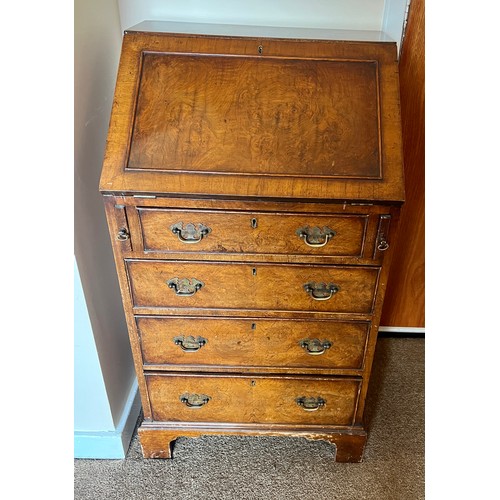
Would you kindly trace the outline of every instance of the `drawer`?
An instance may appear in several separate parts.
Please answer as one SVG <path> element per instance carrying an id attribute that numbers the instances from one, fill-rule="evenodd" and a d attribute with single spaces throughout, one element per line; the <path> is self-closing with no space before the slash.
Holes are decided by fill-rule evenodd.
<path id="1" fill-rule="evenodd" d="M 319 215 L 288 213 L 242 212 L 221 212 L 205 210 L 195 210 L 191 211 L 153 208 L 138 208 L 144 249 L 146 252 L 249 253 L 316 255 L 344 257 L 362 257 L 368 222 L 368 215 L 347 214 Z"/>
<path id="2" fill-rule="evenodd" d="M 170 308 L 185 307 L 189 308 L 262 310 L 320 312 L 359 313 L 368 314 L 372 312 L 375 292 L 380 268 L 356 266 L 342 266 L 246 263 L 158 261 L 126 260 L 134 307 Z"/>
<path id="3" fill-rule="evenodd" d="M 324 320 L 314 320 L 262 319 L 208 318 L 136 317 L 145 365 L 157 364 L 217 367 L 278 367 L 301 368 L 329 368 L 362 369 L 369 322 L 347 322 Z"/>
<path id="4" fill-rule="evenodd" d="M 157 421 L 173 421 L 251 423 L 310 424 L 352 425 L 361 381 L 356 379 L 339 379 L 323 377 L 278 377 L 234 375 L 209 375 L 155 374 L 146 376 L 147 385 L 153 413 L 153 419 Z"/>

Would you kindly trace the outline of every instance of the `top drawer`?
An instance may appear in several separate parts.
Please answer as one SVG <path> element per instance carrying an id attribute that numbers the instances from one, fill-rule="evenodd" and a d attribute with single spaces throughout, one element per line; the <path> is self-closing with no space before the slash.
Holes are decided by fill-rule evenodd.
<path id="1" fill-rule="evenodd" d="M 360 258 L 363 253 L 368 224 L 368 215 L 346 214 L 312 214 L 221 211 L 199 210 L 180 210 L 142 207 L 138 209 L 140 225 L 145 252 L 163 253 L 176 252 L 297 254 Z"/>

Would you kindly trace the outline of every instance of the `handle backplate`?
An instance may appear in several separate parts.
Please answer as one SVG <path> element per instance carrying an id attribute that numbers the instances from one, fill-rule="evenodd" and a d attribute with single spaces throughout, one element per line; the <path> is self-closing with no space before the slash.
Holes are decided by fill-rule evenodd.
<path id="1" fill-rule="evenodd" d="M 185 393 L 179 397 L 179 400 L 189 408 L 197 409 L 202 407 L 210 401 L 211 397 L 207 395 L 203 394 L 191 394 Z"/>
<path id="2" fill-rule="evenodd" d="M 200 336 L 196 337 L 192 336 L 177 336 L 172 339 L 176 345 L 179 345 L 182 350 L 186 352 L 195 352 L 201 349 L 207 343 L 207 339 Z"/>
<path id="3" fill-rule="evenodd" d="M 295 399 L 295 402 L 300 406 L 306 411 L 316 411 L 325 406 L 327 401 L 320 397 L 306 397 L 302 396 Z"/>
<path id="4" fill-rule="evenodd" d="M 177 235 L 178 239 L 183 243 L 188 244 L 193 244 L 198 243 L 207 235 L 211 232 L 211 228 L 208 227 L 201 223 L 196 224 L 190 223 L 185 224 L 185 226 L 183 222 L 179 222 L 169 227 L 173 234 Z"/>
<path id="5" fill-rule="evenodd" d="M 340 287 L 333 283 L 320 283 L 310 282 L 303 285 L 304 290 L 311 296 L 314 300 L 323 301 L 331 299 L 334 295 L 340 291 Z"/>
<path id="6" fill-rule="evenodd" d="M 175 292 L 177 296 L 182 296 L 187 297 L 192 296 L 199 290 L 204 286 L 204 283 L 194 278 L 190 279 L 186 278 L 176 278 L 171 279 L 166 282 L 169 288 L 172 288 Z"/>
<path id="7" fill-rule="evenodd" d="M 326 350 L 332 346 L 331 342 L 327 340 L 320 341 L 319 339 L 316 338 L 312 339 L 305 339 L 299 342 L 299 344 L 308 354 L 313 355 L 320 355 L 324 354 Z"/>
<path id="8" fill-rule="evenodd" d="M 317 248 L 325 246 L 336 234 L 335 231 L 325 226 L 323 228 L 315 227 L 304 226 L 296 230 L 296 233 L 308 246 Z"/>

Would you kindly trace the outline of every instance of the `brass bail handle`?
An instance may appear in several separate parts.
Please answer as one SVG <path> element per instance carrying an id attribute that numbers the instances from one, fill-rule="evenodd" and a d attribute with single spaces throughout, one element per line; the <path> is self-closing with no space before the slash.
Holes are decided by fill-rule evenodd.
<path id="1" fill-rule="evenodd" d="M 303 285 L 305 291 L 309 294 L 312 299 L 319 301 L 325 301 L 331 299 L 334 295 L 340 291 L 340 287 L 333 283 L 320 283 L 310 282 Z"/>
<path id="2" fill-rule="evenodd" d="M 335 231 L 325 226 L 324 228 L 304 226 L 296 230 L 296 234 L 309 246 L 314 248 L 318 248 L 323 247 L 336 235 Z"/>
<path id="3" fill-rule="evenodd" d="M 308 355 L 321 355 L 325 353 L 327 349 L 331 348 L 332 344 L 330 341 L 326 340 L 321 341 L 316 338 L 312 339 L 305 339 L 299 342 L 300 347 L 304 348 Z"/>
<path id="4" fill-rule="evenodd" d="M 183 222 L 179 222 L 169 227 L 173 234 L 177 235 L 178 239 L 183 243 L 188 244 L 193 244 L 198 243 L 207 235 L 211 232 L 211 228 L 208 227 L 201 223 L 195 224 L 191 223 L 185 224 L 185 226 Z"/>
<path id="5" fill-rule="evenodd" d="M 307 397 L 301 396 L 303 397 L 296 398 L 295 402 L 300 406 L 306 411 L 316 411 L 325 406 L 327 401 L 320 397 Z"/>
<path id="6" fill-rule="evenodd" d="M 193 336 L 176 336 L 173 340 L 175 344 L 180 346 L 181 349 L 185 352 L 195 352 L 200 350 L 207 343 L 207 339 L 200 336 L 196 338 Z"/>
<path id="7" fill-rule="evenodd" d="M 172 278 L 166 282 L 169 288 L 173 289 L 177 296 L 189 297 L 193 295 L 204 286 L 204 283 L 194 278 L 190 279 L 186 278 Z"/>
<path id="8" fill-rule="evenodd" d="M 179 397 L 180 402 L 184 404 L 189 408 L 197 409 L 202 407 L 210 401 L 211 397 L 207 395 L 203 394 L 189 394 L 185 393 Z"/>

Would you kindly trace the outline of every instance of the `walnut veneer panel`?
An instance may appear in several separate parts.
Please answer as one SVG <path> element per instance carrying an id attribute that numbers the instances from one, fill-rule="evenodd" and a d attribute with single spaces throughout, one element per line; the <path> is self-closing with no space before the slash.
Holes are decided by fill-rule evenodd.
<path id="1" fill-rule="evenodd" d="M 396 44 L 334 41 L 310 41 L 207 36 L 194 37 L 177 34 L 149 34 L 129 32 L 125 34 L 100 188 L 104 192 L 137 193 L 137 186 L 144 193 L 215 196 L 279 197 L 290 199 L 384 200 L 401 203 L 404 197 L 401 152 Z"/>
<path id="2" fill-rule="evenodd" d="M 128 166 L 135 169 L 181 170 L 246 174 L 299 175 L 336 177 L 379 178 L 381 172 L 377 72 L 377 61 L 349 61 L 305 60 L 205 55 L 171 55 L 144 53 L 142 71 Z"/>

